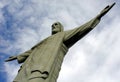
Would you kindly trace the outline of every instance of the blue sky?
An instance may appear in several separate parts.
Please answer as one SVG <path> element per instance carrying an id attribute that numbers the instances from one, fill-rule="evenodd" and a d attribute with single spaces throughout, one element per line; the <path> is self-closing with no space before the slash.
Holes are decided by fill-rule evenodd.
<path id="1" fill-rule="evenodd" d="M 120 82 L 120 77 L 119 79 L 120 73 L 120 39 L 119 35 L 120 31 L 120 10 L 119 12 L 120 5 L 120 1 L 118 0 L 64 0 L 0 0 L 0 66 L 0 81 L 3 82 L 12 82 L 12 81 L 16 75 L 20 65 L 17 64 L 17 61 L 14 61 L 5 63 L 4 60 L 13 55 L 17 55 L 29 49 L 34 45 L 39 42 L 43 39 L 47 37 L 51 34 L 51 24 L 57 21 L 60 21 L 63 25 L 65 29 L 65 30 L 72 29 L 81 25 L 88 21 L 94 17 L 106 6 L 113 3 L 114 2 L 116 2 L 116 5 L 104 16 L 99 25 L 86 36 L 78 42 L 71 48 L 70 49 L 66 56 L 57 82 Z"/>

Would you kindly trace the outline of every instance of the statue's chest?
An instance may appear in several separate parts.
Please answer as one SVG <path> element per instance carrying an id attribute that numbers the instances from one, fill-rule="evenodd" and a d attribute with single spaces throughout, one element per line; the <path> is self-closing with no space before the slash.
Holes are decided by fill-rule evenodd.
<path id="1" fill-rule="evenodd" d="M 60 44 L 62 47 L 63 41 L 64 36 L 59 34 L 55 34 L 57 35 L 53 35 L 49 37 L 42 41 L 41 42 L 38 46 L 38 48 L 48 47 L 51 48 L 60 47 Z"/>

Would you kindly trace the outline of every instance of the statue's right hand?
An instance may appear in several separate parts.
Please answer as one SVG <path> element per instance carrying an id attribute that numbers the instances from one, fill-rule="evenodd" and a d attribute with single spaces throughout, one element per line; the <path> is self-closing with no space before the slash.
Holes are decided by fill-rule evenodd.
<path id="1" fill-rule="evenodd" d="M 100 13 L 98 16 L 99 19 L 105 15 L 115 4 L 114 2 L 112 5 L 109 5 L 104 8 Z"/>
<path id="2" fill-rule="evenodd" d="M 10 56 L 9 58 L 4 61 L 6 62 L 11 61 L 17 59 L 17 56 Z"/>

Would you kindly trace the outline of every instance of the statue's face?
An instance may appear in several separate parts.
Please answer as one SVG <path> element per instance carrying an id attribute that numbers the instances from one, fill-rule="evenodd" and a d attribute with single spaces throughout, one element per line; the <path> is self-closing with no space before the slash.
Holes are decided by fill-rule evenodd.
<path id="1" fill-rule="evenodd" d="M 55 22 L 57 23 L 52 24 L 52 34 L 53 34 L 57 33 L 61 31 L 61 24 L 59 22 Z"/>

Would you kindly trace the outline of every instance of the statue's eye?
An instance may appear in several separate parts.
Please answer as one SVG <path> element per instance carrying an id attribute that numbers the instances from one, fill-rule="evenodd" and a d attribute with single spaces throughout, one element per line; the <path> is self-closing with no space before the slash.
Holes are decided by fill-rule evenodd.
<path id="1" fill-rule="evenodd" d="M 54 25 L 51 26 L 54 27 Z"/>
<path id="2" fill-rule="evenodd" d="M 55 25 L 58 25 L 56 22 Z"/>

